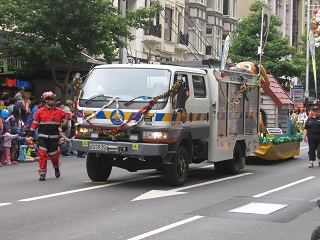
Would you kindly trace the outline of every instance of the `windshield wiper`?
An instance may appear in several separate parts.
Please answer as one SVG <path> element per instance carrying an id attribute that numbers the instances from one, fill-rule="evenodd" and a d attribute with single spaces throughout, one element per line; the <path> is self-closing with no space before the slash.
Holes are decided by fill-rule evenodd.
<path id="1" fill-rule="evenodd" d="M 138 96 L 130 100 L 123 105 L 127 106 L 129 105 L 135 100 L 141 98 L 145 99 L 143 100 L 153 99 L 153 97 L 142 95 L 143 96 Z"/>
<path id="2" fill-rule="evenodd" d="M 85 103 L 89 103 L 88 102 L 93 100 L 97 98 L 103 97 L 107 99 L 111 98 L 113 97 L 102 94 L 97 94 L 99 95 L 94 95 L 89 98 L 89 99 L 85 101 Z"/>

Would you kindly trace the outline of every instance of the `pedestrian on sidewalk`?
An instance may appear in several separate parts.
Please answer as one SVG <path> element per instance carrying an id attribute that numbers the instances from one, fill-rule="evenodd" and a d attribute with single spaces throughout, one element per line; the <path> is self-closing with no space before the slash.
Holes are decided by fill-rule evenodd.
<path id="1" fill-rule="evenodd" d="M 304 142 L 308 142 L 309 150 L 308 155 L 309 153 L 309 168 L 313 168 L 314 166 L 314 162 L 316 159 L 316 151 L 320 144 L 320 117 L 318 112 L 318 108 L 314 106 L 312 109 L 312 116 L 308 118 L 305 124 L 304 133 L 303 131 Z M 320 167 L 320 162 L 318 162 L 318 163 Z"/>
<path id="2" fill-rule="evenodd" d="M 47 172 L 47 163 L 48 157 L 51 161 L 55 172 L 56 179 L 60 177 L 60 160 L 58 148 L 59 140 L 59 127 L 62 120 L 71 120 L 71 113 L 68 113 L 61 109 L 55 106 L 55 95 L 51 91 L 43 93 L 42 98 L 44 102 L 44 106 L 37 111 L 31 126 L 30 135 L 33 136 L 35 131 L 38 129 L 38 141 L 39 169 L 38 171 L 40 176 L 39 181 L 45 181 Z"/>

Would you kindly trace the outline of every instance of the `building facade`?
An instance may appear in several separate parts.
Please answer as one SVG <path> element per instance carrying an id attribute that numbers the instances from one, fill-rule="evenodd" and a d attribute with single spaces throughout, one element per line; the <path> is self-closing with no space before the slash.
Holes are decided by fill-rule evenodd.
<path id="1" fill-rule="evenodd" d="M 128 59 L 123 62 L 149 62 L 191 60 L 199 60 L 211 58 L 221 61 L 223 41 L 228 34 L 232 36 L 234 34 L 237 17 L 238 0 L 159 0 L 165 9 L 159 14 L 155 20 L 154 24 L 149 30 L 132 30 L 137 39 L 128 43 L 127 54 Z M 150 5 L 151 0 L 139 0 L 135 1 L 127 1 L 126 8 L 132 10 Z M 119 9 L 121 3 L 118 2 Z"/>

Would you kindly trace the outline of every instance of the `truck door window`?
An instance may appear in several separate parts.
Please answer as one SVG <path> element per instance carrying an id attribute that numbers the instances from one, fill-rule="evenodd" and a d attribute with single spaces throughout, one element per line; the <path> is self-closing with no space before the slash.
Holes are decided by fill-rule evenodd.
<path id="1" fill-rule="evenodd" d="M 206 91 L 205 80 L 203 76 L 200 76 L 192 75 L 192 80 L 194 92 L 194 97 L 197 98 L 205 98 L 206 96 Z"/>

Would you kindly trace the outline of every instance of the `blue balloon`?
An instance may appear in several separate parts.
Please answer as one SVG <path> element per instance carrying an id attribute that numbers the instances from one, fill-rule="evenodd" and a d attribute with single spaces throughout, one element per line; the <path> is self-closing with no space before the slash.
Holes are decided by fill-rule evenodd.
<path id="1" fill-rule="evenodd" d="M 7 109 L 2 109 L 1 112 L 1 117 L 5 119 L 9 116 L 9 113 Z"/>

